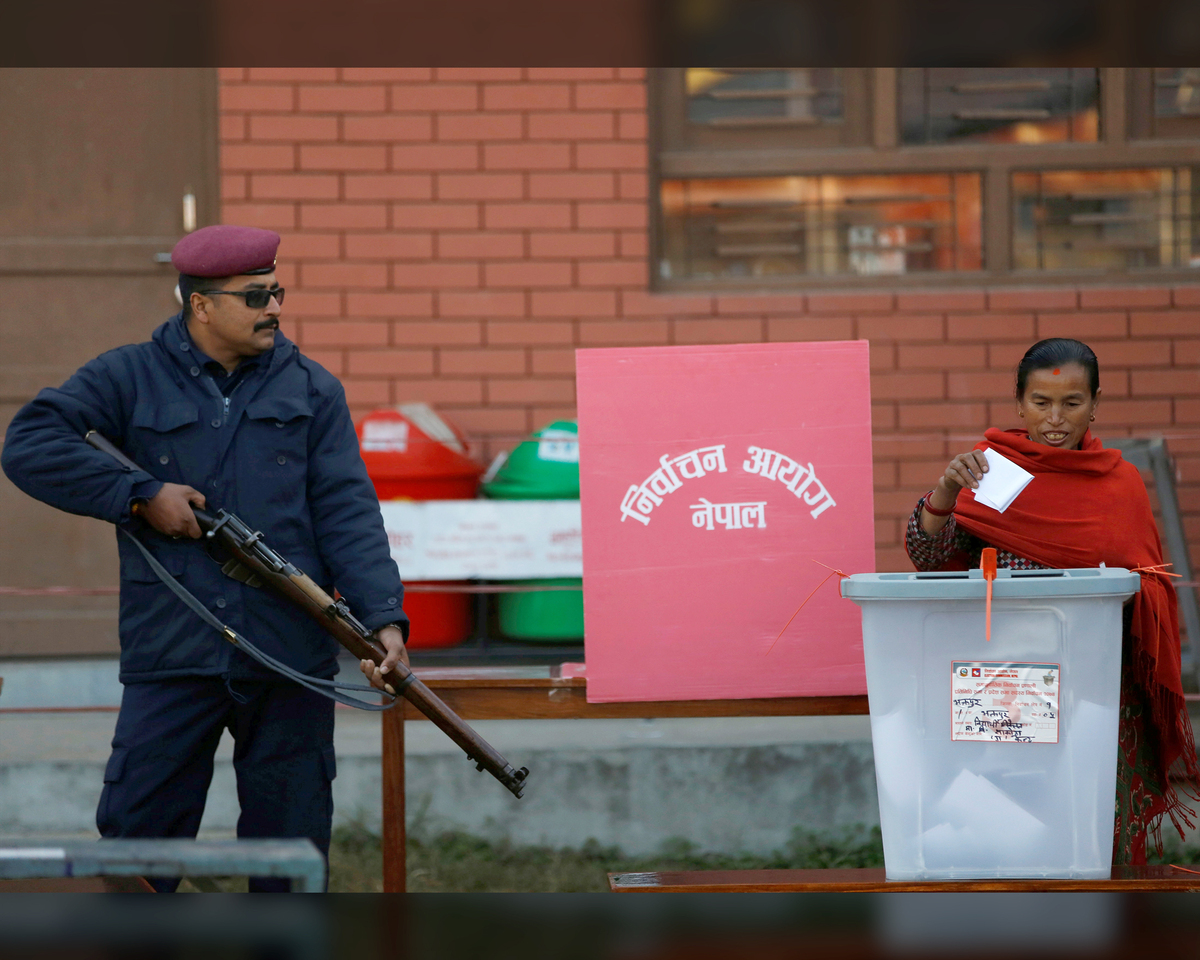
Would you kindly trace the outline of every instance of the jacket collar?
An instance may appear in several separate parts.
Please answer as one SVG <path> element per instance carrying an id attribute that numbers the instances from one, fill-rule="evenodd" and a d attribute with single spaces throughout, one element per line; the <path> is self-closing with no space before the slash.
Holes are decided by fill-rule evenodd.
<path id="1" fill-rule="evenodd" d="M 199 363 L 203 363 L 208 359 L 193 344 L 181 311 L 169 319 L 153 332 L 152 339 L 172 358 L 176 365 L 186 370 Z M 290 359 L 296 351 L 295 344 L 277 330 L 274 347 L 259 357 L 259 362 L 271 373 Z"/>

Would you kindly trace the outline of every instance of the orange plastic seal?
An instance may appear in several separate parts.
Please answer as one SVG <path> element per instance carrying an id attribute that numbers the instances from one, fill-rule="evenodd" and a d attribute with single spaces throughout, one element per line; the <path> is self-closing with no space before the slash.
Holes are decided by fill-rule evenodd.
<path id="1" fill-rule="evenodd" d="M 993 590 L 993 583 L 997 574 L 997 549 L 988 547 L 982 550 L 980 563 L 983 577 L 987 581 L 986 594 L 986 641 L 990 642 L 991 626 L 991 614 Z"/>

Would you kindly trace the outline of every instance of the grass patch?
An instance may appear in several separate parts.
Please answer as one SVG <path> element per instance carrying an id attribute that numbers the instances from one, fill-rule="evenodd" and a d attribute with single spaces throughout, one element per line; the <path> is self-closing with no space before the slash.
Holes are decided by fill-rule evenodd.
<path id="1" fill-rule="evenodd" d="M 408 836 L 408 889 L 412 892 L 594 892 L 607 891 L 607 873 L 665 870 L 851 867 L 883 866 L 879 828 L 857 827 L 835 835 L 820 835 L 796 830 L 785 848 L 767 855 L 708 853 L 681 839 L 667 842 L 657 854 L 632 856 L 590 840 L 576 849 L 494 842 L 462 832 L 447 832 L 428 837 Z M 360 826 L 343 826 L 335 829 L 330 857 L 330 892 L 382 891 L 382 860 L 379 837 Z"/>
<path id="2" fill-rule="evenodd" d="M 1164 828 L 1163 851 L 1161 856 L 1156 850 L 1152 839 L 1148 845 L 1147 854 L 1147 863 L 1152 864 L 1164 864 L 1195 865 L 1200 864 L 1200 847 L 1185 845 L 1179 841 L 1177 834 L 1166 835 L 1168 828 Z"/>
<path id="3" fill-rule="evenodd" d="M 408 836 L 408 890 L 414 892 L 606 892 L 608 873 L 624 872 L 735 869 L 779 869 L 883 867 L 880 828 L 859 826 L 834 834 L 821 835 L 796 829 L 784 848 L 766 855 L 703 852 L 685 839 L 668 840 L 656 854 L 631 855 L 591 839 L 576 849 L 494 842 L 464 832 L 446 832 L 426 837 Z M 382 892 L 382 857 L 380 836 L 359 825 L 343 825 L 334 830 L 330 853 L 330 892 Z M 1175 838 L 1165 837 L 1164 853 L 1159 857 L 1151 846 L 1149 863 L 1200 864 L 1200 846 L 1184 846 Z M 234 891 L 247 889 L 244 877 L 216 880 L 216 889 Z M 180 890 L 190 889 L 191 882 L 185 879 Z"/>

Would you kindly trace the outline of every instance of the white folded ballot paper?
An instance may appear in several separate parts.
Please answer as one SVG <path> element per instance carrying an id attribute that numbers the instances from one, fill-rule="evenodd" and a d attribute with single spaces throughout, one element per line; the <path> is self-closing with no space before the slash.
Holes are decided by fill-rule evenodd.
<path id="1" fill-rule="evenodd" d="M 1003 513 L 1034 477 L 1030 473 L 989 447 L 983 451 L 989 465 L 989 471 L 983 475 L 979 485 L 974 492 L 976 501 Z"/>

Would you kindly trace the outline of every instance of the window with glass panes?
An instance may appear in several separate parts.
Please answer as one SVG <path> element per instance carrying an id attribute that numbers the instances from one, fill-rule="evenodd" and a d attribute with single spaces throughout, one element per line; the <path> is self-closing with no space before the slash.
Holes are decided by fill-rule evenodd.
<path id="1" fill-rule="evenodd" d="M 653 272 L 658 288 L 789 286 L 851 281 L 864 284 L 1071 281 L 1106 276 L 1200 278 L 1200 68 L 1027 68 L 675 68 L 655 71 L 651 79 L 656 175 Z"/>

